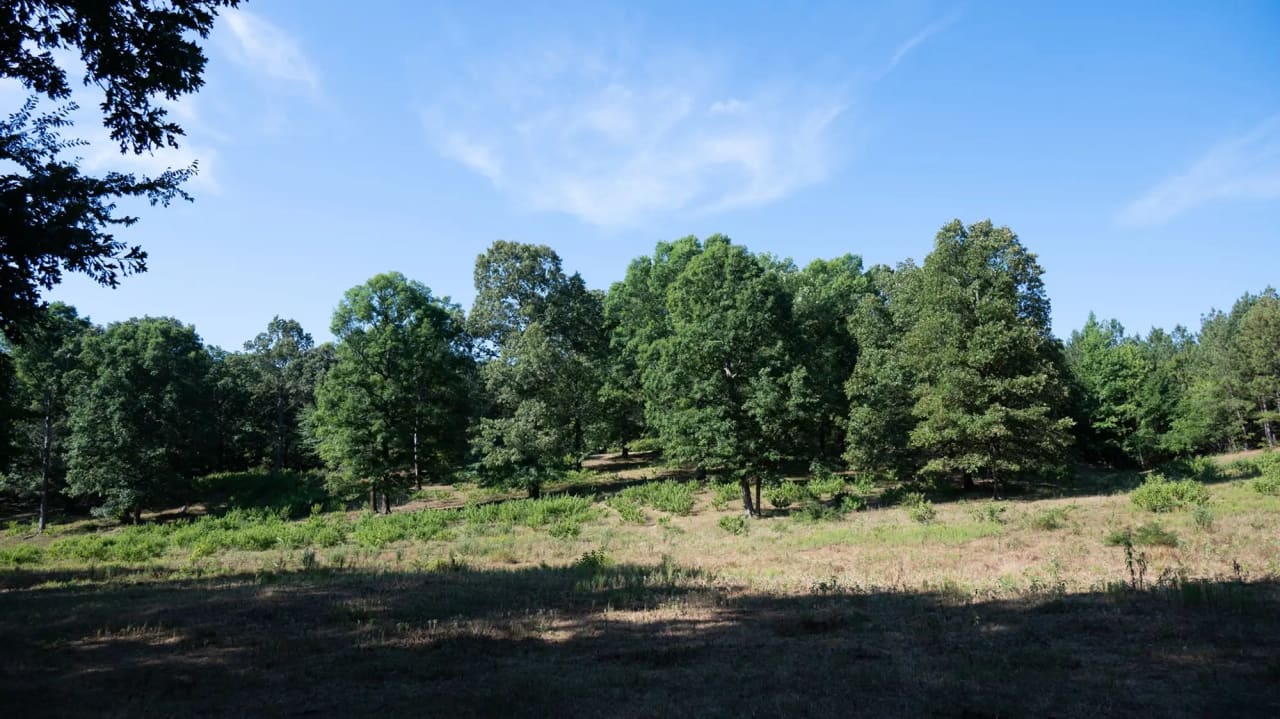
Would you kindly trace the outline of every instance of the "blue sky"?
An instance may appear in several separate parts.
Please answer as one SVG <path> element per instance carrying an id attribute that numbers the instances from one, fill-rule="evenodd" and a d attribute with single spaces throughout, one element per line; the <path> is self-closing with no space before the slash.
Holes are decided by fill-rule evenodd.
<path id="1" fill-rule="evenodd" d="M 1094 310 L 1134 330 L 1197 323 L 1201 313 L 1280 280 L 1280 5 L 1274 2 L 1044 3 L 544 3 L 534 4 L 255 0 L 221 19 L 208 44 L 207 86 L 173 110 L 189 132 L 183 149 L 175 155 L 121 159 L 102 144 L 85 152 L 87 166 L 152 169 L 199 158 L 194 204 L 151 210 L 123 235 L 150 251 L 150 270 L 110 291 L 73 276 L 52 294 L 103 323 L 145 314 L 174 316 L 193 324 L 208 342 L 236 349 L 276 315 L 296 318 L 320 340 L 341 293 L 378 272 L 395 269 L 468 306 L 474 257 L 498 238 L 550 245 L 594 287 L 606 288 L 657 241 L 722 232 L 751 248 L 807 261 L 853 251 L 870 264 L 924 257 L 938 228 L 953 217 L 1009 225 L 1042 260 L 1057 333 L 1065 337 Z"/>

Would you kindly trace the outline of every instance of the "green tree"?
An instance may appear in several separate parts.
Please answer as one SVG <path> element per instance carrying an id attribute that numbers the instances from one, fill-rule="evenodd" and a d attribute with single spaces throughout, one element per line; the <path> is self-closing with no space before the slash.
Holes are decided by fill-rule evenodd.
<path id="1" fill-rule="evenodd" d="M 1241 316 L 1236 346 L 1243 372 L 1242 387 L 1253 404 L 1252 414 L 1269 448 L 1276 446 L 1276 428 L 1280 423 L 1280 299 L 1274 289 L 1268 287 Z"/>
<path id="2" fill-rule="evenodd" d="M 850 412 L 850 403 L 845 387 L 858 362 L 860 351 L 853 321 L 858 314 L 864 298 L 871 294 L 871 285 L 858 256 L 847 254 L 832 260 L 815 260 L 799 272 L 791 272 L 784 279 L 793 298 L 792 354 L 806 370 L 807 391 L 811 394 L 812 409 L 804 414 L 804 421 L 797 427 L 803 453 L 823 461 L 838 459 L 844 452 L 845 429 Z"/>
<path id="3" fill-rule="evenodd" d="M 849 321 L 850 330 L 859 347 L 858 360 L 844 387 L 849 404 L 844 457 L 854 469 L 895 477 L 911 476 L 919 467 L 919 458 L 908 442 L 915 420 L 911 412 L 915 382 L 911 364 L 905 354 L 902 339 L 913 315 L 910 291 L 919 268 L 908 262 L 896 269 L 881 265 L 871 268 L 866 275 L 872 291 L 862 296 Z"/>
<path id="4" fill-rule="evenodd" d="M 673 461 L 698 467 L 717 468 L 740 483 L 745 511 L 758 515 L 761 510 L 759 498 L 761 479 L 778 471 L 792 445 L 789 428 L 799 419 L 799 399 L 806 372 L 787 355 L 787 336 L 791 319 L 790 301 L 778 274 L 770 271 L 759 258 L 719 234 L 707 239 L 703 246 L 670 283 L 665 304 L 671 326 L 671 335 L 657 339 L 649 363 L 642 369 L 650 405 L 645 415 L 658 432 L 667 456 Z M 751 481 L 755 481 L 755 500 L 751 494 Z"/>
<path id="5" fill-rule="evenodd" d="M 1073 333 L 1066 346 L 1067 363 L 1083 393 L 1081 422 L 1078 429 L 1083 449 L 1095 458 L 1114 463 L 1122 463 L 1132 458 L 1145 467 L 1150 448 L 1156 439 L 1139 433 L 1142 417 L 1141 397 L 1145 379 L 1154 369 L 1139 340 L 1126 338 L 1121 324 L 1115 320 L 1102 323 L 1091 313 L 1084 327 Z"/>
<path id="6" fill-rule="evenodd" d="M 917 312 L 903 339 L 905 355 L 916 381 L 913 410 L 916 421 L 908 443 L 926 458 L 922 468 L 927 475 L 958 476 L 969 483 L 976 477 L 990 478 L 996 495 L 1002 478 L 1043 470 L 1061 463 L 1072 436 L 1059 346 L 1049 329 L 1049 302 L 1044 292 L 1039 264 L 1011 230 L 985 221 L 965 227 L 958 219 L 943 227 L 918 276 L 918 286 L 912 297 Z"/>
<path id="7" fill-rule="evenodd" d="M 349 290 L 336 310 L 330 329 L 337 340 L 334 365 L 327 370 L 316 391 L 316 405 L 309 422 L 317 438 L 319 455 L 334 471 L 338 491 L 356 488 L 368 491 L 372 510 L 390 512 L 394 497 L 425 474 L 441 473 L 461 458 L 467 423 L 467 378 L 471 360 L 460 308 L 444 299 L 434 297 L 428 288 L 397 273 L 385 273 Z"/>
<path id="8" fill-rule="evenodd" d="M 601 393 L 601 402 L 609 440 L 620 444 L 625 455 L 627 442 L 653 432 L 645 416 L 646 406 L 657 407 L 659 403 L 647 401 L 642 368 L 654 361 L 658 340 L 669 337 L 673 331 L 666 305 L 667 289 L 692 258 L 701 253 L 702 245 L 695 237 L 689 236 L 676 241 L 658 243 L 652 256 L 639 257 L 631 262 L 623 280 L 612 285 L 605 299 L 603 308 L 607 330 L 609 348 Z"/>
<path id="9" fill-rule="evenodd" d="M 206 442 L 208 379 L 211 360 L 194 329 L 170 318 L 143 318 L 110 325 L 105 332 L 87 337 L 81 357 L 86 381 L 81 383 L 72 403 L 68 449 L 68 490 L 72 495 L 92 498 L 96 503 L 94 513 L 105 516 L 123 516 L 138 521 L 142 509 L 183 498 L 189 482 L 204 462 Z"/>
<path id="10" fill-rule="evenodd" d="M 286 468 L 296 468 L 301 447 L 299 430 L 301 413 L 314 398 L 315 366 L 309 359 L 314 347 L 313 339 L 296 321 L 283 319 L 277 316 L 268 324 L 267 329 L 245 344 L 244 348 L 255 371 L 253 392 L 268 432 L 272 470 L 278 473 Z"/>
<path id="11" fill-rule="evenodd" d="M 62 303 L 53 303 L 41 311 L 28 327 L 20 343 L 7 348 L 16 371 L 17 389 L 21 410 L 18 453 L 7 473 L 8 481 L 21 490 L 33 489 L 39 498 L 37 526 L 42 533 L 47 523 L 51 493 L 61 490 L 66 471 L 65 446 L 70 399 L 81 367 L 80 353 L 85 340 L 92 330 L 91 322 L 79 316 L 74 308 Z"/>
<path id="12" fill-rule="evenodd" d="M 0 126 L 0 159 L 7 168 L 0 178 L 0 331 L 16 340 L 22 323 L 35 315 L 41 290 L 55 286 L 64 271 L 79 272 L 104 285 L 115 287 L 121 276 L 145 270 L 146 252 L 116 239 L 110 228 L 131 225 L 136 218 L 117 214 L 118 198 L 143 197 L 154 203 L 184 197 L 180 185 L 196 171 L 194 166 L 147 179 L 114 172 L 97 178 L 80 173 L 77 160 L 62 159 L 62 152 L 79 144 L 62 142 L 57 132 L 70 124 L 72 84 L 60 60 L 69 55 L 83 60 L 83 83 L 101 89 L 103 122 L 122 151 L 141 153 L 176 144 L 183 129 L 169 119 L 163 103 L 199 90 L 206 59 L 197 41 L 206 39 L 220 8 L 237 6 L 236 0 L 26 0 L 6 4 L 0 11 L 0 75 L 18 80 L 31 92 L 64 105 L 51 113 L 37 114 L 35 96 Z"/>
<path id="13" fill-rule="evenodd" d="M 475 279 L 477 295 L 469 323 L 490 354 L 479 370 L 491 407 L 477 425 L 472 444 L 481 468 L 493 482 L 520 482 L 535 497 L 546 478 L 568 466 L 580 463 L 594 440 L 603 435 L 600 405 L 602 374 L 607 370 L 602 294 L 588 290 L 579 275 L 565 275 L 558 255 L 548 247 L 498 241 L 476 260 Z"/>

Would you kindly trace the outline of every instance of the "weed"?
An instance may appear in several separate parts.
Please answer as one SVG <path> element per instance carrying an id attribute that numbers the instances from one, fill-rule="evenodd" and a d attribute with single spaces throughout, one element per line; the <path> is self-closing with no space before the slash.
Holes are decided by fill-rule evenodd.
<path id="1" fill-rule="evenodd" d="M 748 529 L 747 519 L 740 515 L 730 515 L 719 518 L 718 526 L 731 534 L 738 535 L 743 535 L 747 533 Z"/>

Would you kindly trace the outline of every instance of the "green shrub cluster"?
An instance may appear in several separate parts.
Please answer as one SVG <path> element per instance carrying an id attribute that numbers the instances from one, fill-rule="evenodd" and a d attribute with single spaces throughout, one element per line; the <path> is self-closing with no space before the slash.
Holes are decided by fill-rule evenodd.
<path id="1" fill-rule="evenodd" d="M 1065 527 L 1068 522 L 1068 515 L 1073 507 L 1051 507 L 1026 517 L 1026 523 L 1029 528 L 1044 531 L 1053 531 Z"/>
<path id="2" fill-rule="evenodd" d="M 620 492 L 618 496 L 622 501 L 644 506 L 677 515 L 687 515 L 691 513 L 694 505 L 694 496 L 695 484 L 670 480 L 659 482 L 650 482 L 629 487 Z"/>
<path id="3" fill-rule="evenodd" d="M 1135 506 L 1148 511 L 1160 513 L 1169 512 L 1186 507 L 1190 507 L 1207 503 L 1209 498 L 1207 490 L 1199 481 L 1192 479 L 1169 480 L 1164 475 L 1152 473 L 1130 496 Z"/>
<path id="4" fill-rule="evenodd" d="M 921 492 L 909 492 L 904 494 L 901 503 L 911 519 L 922 524 L 928 524 L 936 519 L 937 512 L 931 501 Z"/>
<path id="5" fill-rule="evenodd" d="M 742 535 L 747 533 L 748 527 L 747 521 L 743 516 L 734 514 L 721 517 L 718 522 L 718 526 L 731 534 L 738 535 Z"/>
<path id="6" fill-rule="evenodd" d="M 43 561 L 44 553 L 39 547 L 27 544 L 19 544 L 14 546 L 0 547 L 0 567 L 12 569 L 27 565 L 39 564 Z"/>
<path id="7" fill-rule="evenodd" d="M 1179 542 L 1176 533 L 1155 522 L 1151 522 L 1142 525 L 1133 530 L 1126 528 L 1111 532 L 1106 539 L 1106 543 L 1113 546 L 1158 546 L 1177 547 Z"/>
<path id="8" fill-rule="evenodd" d="M 196 480 L 195 487 L 200 497 L 205 497 L 210 504 L 242 509 L 261 508 L 283 513 L 287 517 L 305 517 L 313 505 L 327 506 L 334 503 L 321 474 L 287 471 L 274 473 L 267 470 L 215 473 Z"/>

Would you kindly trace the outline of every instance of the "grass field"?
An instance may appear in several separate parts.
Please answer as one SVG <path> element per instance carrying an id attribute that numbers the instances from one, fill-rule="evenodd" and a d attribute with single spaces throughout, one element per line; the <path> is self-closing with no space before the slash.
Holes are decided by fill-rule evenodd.
<path id="1" fill-rule="evenodd" d="M 1208 500 L 1155 513 L 1136 506 L 1130 494 L 1142 477 L 1096 472 L 1059 485 L 1030 486 L 1004 503 L 936 491 L 927 512 L 901 491 L 846 487 L 865 508 L 815 513 L 782 499 L 765 519 L 740 522 L 730 489 L 696 485 L 661 467 L 603 458 L 540 501 L 519 500 L 474 488 L 430 487 L 390 518 L 337 512 L 294 521 L 249 512 L 123 529 L 85 521 L 60 525 L 42 538 L 16 523 L 0 539 L 0 712 L 7 716 L 271 715 L 612 716 L 938 715 L 943 716 L 1280 716 L 1280 496 L 1258 483 L 1251 465 L 1232 465 L 1199 484 Z M 837 504 L 836 486 L 820 497 L 825 506 Z"/>

